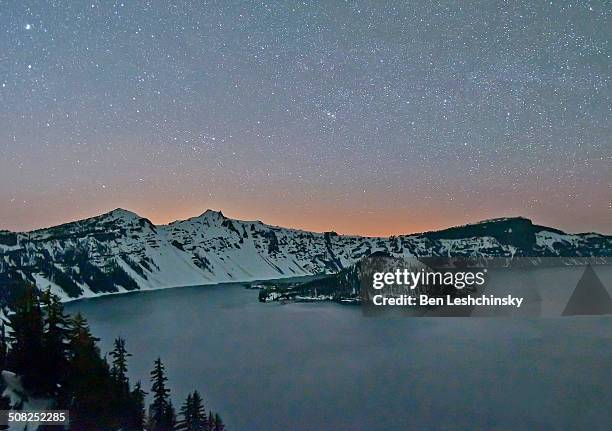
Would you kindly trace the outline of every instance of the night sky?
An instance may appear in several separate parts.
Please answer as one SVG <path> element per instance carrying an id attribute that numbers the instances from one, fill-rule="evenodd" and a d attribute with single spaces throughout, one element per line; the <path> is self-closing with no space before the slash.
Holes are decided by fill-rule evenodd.
<path id="1" fill-rule="evenodd" d="M 415 232 L 501 216 L 522 215 L 565 230 L 612 232 L 612 103 L 611 74 L 612 6 L 610 2 L 387 1 L 255 2 L 246 1 L 192 2 L 173 7 L 164 2 L 125 2 L 0 2 L 0 228 L 22 230 L 57 224 L 123 207 L 159 223 L 197 215 L 207 208 L 222 209 L 227 216 L 313 230 L 380 235 Z"/>

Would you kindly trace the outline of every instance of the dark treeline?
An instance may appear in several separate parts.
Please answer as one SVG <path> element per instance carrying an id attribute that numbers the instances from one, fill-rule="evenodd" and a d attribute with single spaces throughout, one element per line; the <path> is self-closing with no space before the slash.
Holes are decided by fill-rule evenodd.
<path id="1" fill-rule="evenodd" d="M 126 348 L 125 340 L 117 338 L 108 359 L 102 356 L 97 344 L 99 340 L 93 336 L 86 320 L 80 314 L 70 317 L 64 314 L 63 306 L 57 297 L 47 292 L 39 296 L 31 285 L 24 289 L 23 297 L 16 302 L 6 322 L 0 322 L 0 369 L 10 371 L 20 377 L 23 391 L 22 404 L 28 400 L 23 398 L 39 399 L 43 398 L 51 400 L 50 409 L 68 410 L 70 414 L 70 431 L 170 431 L 174 430 L 197 431 L 224 431 L 225 427 L 219 415 L 206 410 L 199 392 L 195 391 L 189 395 L 177 414 L 171 401 L 165 369 L 161 359 L 155 360 L 151 376 L 151 390 L 152 402 L 147 410 L 145 406 L 145 392 L 140 382 L 132 385 L 128 377 L 128 359 L 131 355 Z M 0 410 L 10 408 L 8 398 L 0 398 Z M 24 406 L 18 405 L 11 408 L 18 410 Z"/>

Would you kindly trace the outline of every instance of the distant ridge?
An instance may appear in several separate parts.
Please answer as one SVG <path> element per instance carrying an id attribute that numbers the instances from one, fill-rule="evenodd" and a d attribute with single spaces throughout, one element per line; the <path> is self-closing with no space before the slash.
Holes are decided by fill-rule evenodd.
<path id="1" fill-rule="evenodd" d="M 227 282 L 241 282 L 318 274 L 335 274 L 378 251 L 397 257 L 464 257 L 513 259 L 517 257 L 527 257 L 537 262 L 544 258 L 561 258 L 563 264 L 584 264 L 583 258 L 593 258 L 608 263 L 612 254 L 612 237 L 598 234 L 567 234 L 557 229 L 534 225 L 531 220 L 522 217 L 502 218 L 425 233 L 377 238 L 314 232 L 268 225 L 259 221 L 245 221 L 228 218 L 220 211 L 207 210 L 199 216 L 162 225 L 156 225 L 128 210 L 119 208 L 101 215 L 29 232 L 0 231 L 0 305 L 10 303 L 21 280 L 26 280 L 42 290 L 49 288 L 64 300 L 130 291 Z"/>

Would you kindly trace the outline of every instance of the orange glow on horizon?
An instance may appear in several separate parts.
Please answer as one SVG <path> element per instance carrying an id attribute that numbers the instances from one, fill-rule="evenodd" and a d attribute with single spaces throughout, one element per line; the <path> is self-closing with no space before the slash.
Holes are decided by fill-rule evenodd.
<path id="1" fill-rule="evenodd" d="M 290 214 L 277 212 L 260 217 L 245 211 L 228 211 L 216 208 L 210 208 L 216 211 L 221 211 L 227 218 L 244 221 L 253 221 L 257 220 L 269 225 L 314 232 L 324 232 L 333 231 L 342 235 L 350 235 L 376 237 L 385 237 L 417 233 L 442 229 L 464 223 L 455 223 L 450 219 L 428 217 L 422 218 L 414 218 L 407 220 L 398 220 L 396 215 L 384 212 L 369 214 L 365 217 L 361 214 L 345 216 L 339 215 L 334 217 L 327 213 L 316 216 L 307 215 L 300 217 Z M 137 213 L 141 216 L 147 218 L 156 225 L 164 225 L 179 220 L 184 220 L 201 215 L 205 210 L 197 211 L 182 209 L 178 210 L 169 208 L 156 210 L 152 213 Z"/>
<path id="2" fill-rule="evenodd" d="M 152 200 L 145 196 L 134 199 L 110 199 L 105 202 L 89 201 L 87 207 L 76 208 L 70 204 L 69 196 L 56 196 L 42 201 L 37 209 L 25 205 L 11 210 L 11 224 L 8 217 L 0 217 L 0 229 L 21 232 L 50 227 L 103 214 L 119 207 L 135 213 L 158 225 L 166 224 L 199 216 L 208 209 L 221 210 L 227 218 L 246 221 L 257 220 L 269 225 L 315 232 L 333 231 L 339 234 L 379 237 L 411 234 L 442 229 L 472 223 L 491 218 L 519 216 L 530 218 L 534 223 L 564 230 L 568 232 L 597 232 L 605 234 L 606 229 L 595 229 L 597 225 L 605 226 L 610 220 L 589 218 L 581 225 L 576 224 L 572 213 L 545 217 L 535 211 L 518 211 L 508 208 L 497 210 L 490 208 L 481 208 L 470 211 L 457 211 L 442 202 L 427 207 L 364 209 L 358 203 L 348 207 L 326 199 L 317 207 L 306 205 L 274 205 L 270 202 L 255 200 L 250 201 L 220 200 L 205 200 L 195 201 L 166 199 Z M 163 206 L 156 202 L 164 202 Z"/>
<path id="3" fill-rule="evenodd" d="M 294 219 L 274 221 L 268 218 L 243 216 L 239 215 L 235 216 L 222 211 L 225 216 L 232 219 L 243 221 L 253 221 L 258 220 L 268 225 L 313 232 L 324 232 L 333 231 L 342 235 L 350 235 L 376 237 L 385 237 L 423 232 L 433 230 L 443 229 L 452 225 L 441 226 L 423 221 L 408 224 L 399 222 L 393 222 L 387 223 L 383 226 L 376 224 L 354 223 L 335 223 L 327 217 L 319 219 L 308 218 L 307 220 Z M 142 215 L 156 225 L 165 225 L 178 220 L 183 220 L 197 216 L 201 214 L 184 214 L 179 215 L 175 213 L 169 214 L 157 213 L 149 217 Z"/>

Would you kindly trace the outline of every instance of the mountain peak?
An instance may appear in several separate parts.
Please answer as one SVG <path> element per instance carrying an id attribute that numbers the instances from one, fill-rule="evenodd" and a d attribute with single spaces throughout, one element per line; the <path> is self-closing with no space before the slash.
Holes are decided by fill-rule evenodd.
<path id="1" fill-rule="evenodd" d="M 199 216 L 202 218 L 220 218 L 224 219 L 225 217 L 221 210 L 216 211 L 218 210 L 207 209 L 207 210 Z"/>
<path id="2" fill-rule="evenodd" d="M 465 226 L 476 225 L 489 224 L 512 223 L 525 223 L 532 224 L 532 221 L 528 218 L 521 216 L 510 216 L 506 217 L 501 217 L 482 220 L 477 222 L 465 225 Z"/>
<path id="3" fill-rule="evenodd" d="M 120 207 L 118 207 L 108 213 L 121 214 L 135 214 L 133 212 Z"/>
<path id="4" fill-rule="evenodd" d="M 110 217 L 118 218 L 131 219 L 140 219 L 141 217 L 137 214 L 131 211 L 121 208 L 117 208 L 113 210 L 103 214 L 99 217 L 105 217 L 103 218 Z"/>

